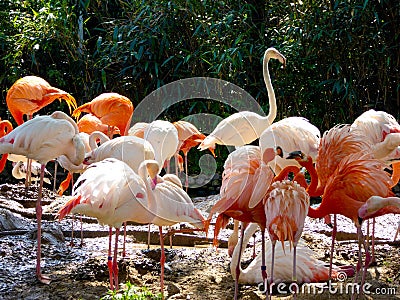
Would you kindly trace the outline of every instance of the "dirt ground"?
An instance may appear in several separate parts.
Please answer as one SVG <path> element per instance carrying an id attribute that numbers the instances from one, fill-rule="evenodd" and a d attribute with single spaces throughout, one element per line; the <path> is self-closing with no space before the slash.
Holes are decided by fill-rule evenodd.
<path id="1" fill-rule="evenodd" d="M 98 225 L 88 218 L 83 219 L 84 245 L 80 246 L 79 229 L 79 220 L 74 221 L 75 236 L 73 247 L 70 238 L 72 218 L 57 222 L 54 213 L 58 203 L 66 202 L 66 197 L 57 197 L 48 190 L 43 203 L 45 212 L 43 225 L 42 272 L 52 277 L 51 285 L 43 285 L 35 279 L 35 262 L 36 256 L 34 200 L 36 195 L 33 189 L 25 196 L 23 186 L 6 184 L 0 186 L 0 299 L 98 299 L 106 295 L 108 290 L 108 270 L 106 265 L 108 244 L 108 228 Z M 225 247 L 227 238 L 232 231 L 229 227 L 221 232 L 221 242 L 218 250 L 212 247 L 209 240 L 203 233 L 174 237 L 174 247 L 166 250 L 167 260 L 165 278 L 166 285 L 165 296 L 169 299 L 233 299 L 234 291 L 234 282 L 229 270 L 230 258 Z M 369 294 L 366 299 L 400 299 L 400 258 L 399 243 L 392 243 L 400 216 L 388 215 L 377 219 L 376 224 L 376 265 L 368 269 L 367 281 Z M 145 242 L 147 235 L 147 226 L 128 225 L 127 258 L 120 258 L 119 263 L 121 288 L 127 280 L 138 286 L 144 286 L 154 293 L 159 293 L 160 267 L 160 251 L 157 241 L 156 227 L 152 228 L 152 244 L 149 251 Z M 357 246 L 355 228 L 346 218 L 338 216 L 338 240 L 335 245 L 334 263 L 338 265 L 357 265 Z M 307 218 L 302 238 L 310 248 L 316 252 L 317 258 L 325 262 L 329 262 L 329 256 L 331 228 L 321 221 Z M 317 288 L 310 292 L 299 293 L 296 299 L 349 299 L 350 295 L 346 291 L 322 289 Z M 256 286 L 240 285 L 240 299 L 265 299 Z M 207 215 L 207 211 L 215 201 L 217 197 L 193 198 L 197 207 Z M 251 247 L 249 247 L 243 260 L 243 269 L 250 260 Z M 291 294 L 277 294 L 272 298 L 279 299 L 291 298 Z M 260 236 L 256 235 L 257 252 L 260 252 Z M 343 284 L 353 280 L 349 277 Z"/>

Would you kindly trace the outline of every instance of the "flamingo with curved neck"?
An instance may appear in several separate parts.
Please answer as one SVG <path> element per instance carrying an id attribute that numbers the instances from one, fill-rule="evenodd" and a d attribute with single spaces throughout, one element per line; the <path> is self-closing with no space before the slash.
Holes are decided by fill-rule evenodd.
<path id="1" fill-rule="evenodd" d="M 263 69 L 264 81 L 268 92 L 269 102 L 269 112 L 267 116 L 263 117 L 254 112 L 248 111 L 244 111 L 238 112 L 221 121 L 213 131 L 202 141 L 198 147 L 199 150 L 211 149 L 215 149 L 215 144 L 237 146 L 242 146 L 250 143 L 259 138 L 262 132 L 275 120 L 277 113 L 276 99 L 273 87 L 271 81 L 268 66 L 269 61 L 271 58 L 279 60 L 285 67 L 286 59 L 276 48 L 268 48 L 265 52 L 263 60 Z"/>

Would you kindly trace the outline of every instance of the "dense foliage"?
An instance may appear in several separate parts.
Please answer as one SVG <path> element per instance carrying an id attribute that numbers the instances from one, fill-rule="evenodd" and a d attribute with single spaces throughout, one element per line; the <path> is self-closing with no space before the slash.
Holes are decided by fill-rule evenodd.
<path id="1" fill-rule="evenodd" d="M 279 103 L 279 118 L 291 115 L 304 115 L 324 130 L 339 122 L 349 122 L 366 108 L 383 109 L 399 117 L 399 65 L 400 61 L 399 24 L 400 4 L 392 1 L 270 1 L 266 4 L 256 1 L 182 1 L 138 1 L 118 0 L 101 1 L 41 0 L 13 1 L 1 1 L 0 48 L 2 52 L 0 80 L 3 104 L 7 90 L 17 78 L 29 74 L 40 75 L 54 85 L 72 93 L 81 104 L 106 91 L 115 91 L 127 96 L 136 104 L 152 91 L 165 84 L 180 79 L 198 76 L 204 76 L 224 79 L 245 89 L 267 110 L 267 96 L 262 77 L 261 59 L 266 47 L 274 46 L 287 56 L 288 66 L 284 71 L 272 64 L 271 71 Z M 198 100 L 185 103 L 179 110 L 173 109 L 169 111 L 170 118 L 179 119 L 190 113 L 205 111 L 222 115 L 232 113 L 227 107 Z M 83 34 L 79 37 L 79 23 Z M 2 107 L 1 116 L 6 112 Z"/>

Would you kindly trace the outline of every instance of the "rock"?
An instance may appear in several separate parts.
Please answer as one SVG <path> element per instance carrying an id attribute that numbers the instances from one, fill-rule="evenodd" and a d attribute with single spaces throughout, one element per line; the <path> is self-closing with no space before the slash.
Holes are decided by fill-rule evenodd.
<path id="1" fill-rule="evenodd" d="M 260 300 L 265 298 L 260 294 L 262 293 L 258 293 L 255 291 L 246 291 L 242 294 L 244 295 L 240 298 L 243 300 Z"/>
<path id="2" fill-rule="evenodd" d="M 0 209 L 0 231 L 4 231 L 20 229 L 29 229 L 30 225 L 30 223 L 28 220 L 17 214 L 5 209 Z"/>
<path id="3" fill-rule="evenodd" d="M 177 295 L 175 294 L 180 294 L 180 288 L 177 284 L 170 282 L 167 287 L 168 296 Z"/>

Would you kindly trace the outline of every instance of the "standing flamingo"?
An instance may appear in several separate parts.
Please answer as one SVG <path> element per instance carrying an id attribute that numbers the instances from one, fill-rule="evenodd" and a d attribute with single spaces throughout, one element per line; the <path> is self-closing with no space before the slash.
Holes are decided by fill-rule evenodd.
<path id="1" fill-rule="evenodd" d="M 36 205 L 37 226 L 38 230 L 37 235 L 37 254 L 36 275 L 40 281 L 47 284 L 51 281 L 49 277 L 42 274 L 40 265 L 41 257 L 41 224 L 42 208 L 41 204 L 44 170 L 47 162 L 61 155 L 65 155 L 73 162 L 78 164 L 84 160 L 84 145 L 80 137 L 76 123 L 67 115 L 61 111 L 57 111 L 48 116 L 38 116 L 22 124 L 0 139 L 0 154 L 13 153 L 26 156 L 29 159 L 34 159 L 41 163 L 41 167 L 39 193 Z"/>
<path id="2" fill-rule="evenodd" d="M 10 121 L 6 120 L 1 120 L 0 118 L 0 138 L 4 136 L 14 129 Z M 9 154 L 3 154 L 0 160 L 0 174 L 4 169 L 7 161 L 8 155 Z"/>
<path id="3" fill-rule="evenodd" d="M 214 233 L 214 244 L 216 244 L 218 234 L 221 228 L 225 227 L 231 217 L 245 223 L 242 227 L 241 239 L 245 228 L 249 222 L 257 223 L 260 226 L 262 235 L 262 247 L 264 247 L 264 237 L 266 222 L 263 200 L 268 191 L 274 177 L 272 170 L 265 164 L 261 158 L 261 152 L 259 147 L 255 146 L 243 146 L 230 153 L 225 162 L 220 192 L 221 198 L 211 209 L 208 219 L 210 221 L 213 213 L 219 213 L 215 224 Z M 275 152 L 272 148 L 264 152 L 264 157 L 267 161 L 271 161 L 275 157 Z M 264 260 L 261 269 L 265 282 L 267 277 L 265 263 Z M 235 284 L 235 300 L 238 296 L 238 282 L 236 279 Z M 239 269 L 236 274 L 239 276 Z"/>
<path id="4" fill-rule="evenodd" d="M 26 76 L 17 80 L 11 87 L 7 93 L 6 100 L 8 108 L 18 125 L 23 124 L 23 115 L 27 115 L 30 120 L 34 114 L 44 107 L 51 103 L 56 99 L 65 100 L 69 106 L 70 110 L 76 108 L 77 106 L 75 99 L 68 93 L 52 86 L 45 80 L 36 76 Z"/>
<path id="5" fill-rule="evenodd" d="M 204 228 L 204 218 L 194 207 L 192 202 L 185 192 L 170 179 L 165 181 L 158 177 L 159 165 L 155 160 L 146 160 L 141 163 L 137 174 L 125 163 L 113 158 L 109 158 L 93 164 L 77 181 L 73 197 L 59 212 L 60 219 L 70 212 L 86 214 L 97 218 L 101 223 L 116 227 L 116 239 L 114 251 L 114 259 L 111 258 L 111 229 L 109 243 L 109 269 L 111 289 L 118 288 L 117 241 L 120 226 L 126 221 L 132 221 L 143 224 L 152 223 L 158 226 L 160 230 L 161 258 L 161 288 L 162 294 L 164 285 L 163 276 L 165 256 L 163 242 L 162 226 L 174 224 L 181 222 L 188 222 L 195 226 Z"/>
<path id="6" fill-rule="evenodd" d="M 73 113 L 73 117 L 79 118 L 80 114 L 84 112 L 90 113 L 100 119 L 103 124 L 107 124 L 110 128 L 109 129 L 108 134 L 111 138 L 114 131 L 114 126 L 118 128 L 122 136 L 126 134 L 129 127 L 133 111 L 133 104 L 128 98 L 117 93 L 103 93 L 95 98 L 91 101 L 82 105 L 75 109 Z"/>
<path id="7" fill-rule="evenodd" d="M 351 219 L 355 225 L 357 229 L 359 244 L 359 259 L 357 271 L 362 267 L 361 245 L 364 241 L 358 217 L 358 211 L 365 202 L 372 196 L 388 197 L 393 195 L 391 188 L 392 181 L 388 173 L 384 171 L 385 165 L 382 161 L 375 159 L 373 154 L 365 149 L 365 151 L 349 155 L 340 161 L 336 169 L 326 182 L 321 204 L 316 208 L 309 207 L 308 216 L 314 218 L 321 218 L 328 214 L 341 214 Z M 364 284 L 366 272 L 366 266 L 362 274 L 361 286 Z M 369 259 L 369 254 L 366 248 L 366 259 Z M 313 168 L 310 163 L 304 166 Z M 317 174 L 316 172 L 310 171 L 311 174 Z"/>
<path id="8" fill-rule="evenodd" d="M 301 236 L 310 201 L 310 197 L 304 187 L 300 186 L 296 181 L 283 180 L 274 182 L 265 202 L 266 225 L 269 234 L 272 246 L 271 268 L 270 281 L 272 283 L 274 279 L 274 267 L 275 249 L 276 241 L 281 241 L 283 250 L 284 248 L 284 241 L 289 241 L 290 247 L 293 247 L 293 271 L 292 280 L 297 282 L 296 271 L 296 250 L 298 242 Z"/>
<path id="9" fill-rule="evenodd" d="M 286 59 L 276 48 L 268 48 L 265 52 L 263 60 L 263 71 L 264 79 L 268 93 L 269 103 L 269 112 L 267 116 L 263 117 L 251 111 L 243 111 L 233 114 L 220 122 L 217 126 L 201 143 L 198 148 L 201 150 L 210 149 L 214 149 L 216 144 L 224 145 L 241 146 L 248 144 L 260 137 L 261 133 L 276 119 L 277 109 L 275 94 L 272 85 L 268 68 L 268 63 L 271 58 L 279 60 L 285 67 Z"/>
<path id="10" fill-rule="evenodd" d="M 150 223 L 154 216 L 148 208 L 148 191 L 142 178 L 135 172 L 124 162 L 114 158 L 107 158 L 89 166 L 85 172 L 79 178 L 74 187 L 73 197 L 58 212 L 60 221 L 69 213 L 78 213 L 97 218 L 100 224 L 106 224 L 110 226 L 109 237 L 108 262 L 110 285 L 110 290 L 118 289 L 118 273 L 117 254 L 119 230 L 123 222 L 130 220 L 139 223 Z M 156 167 L 156 172 L 153 173 L 154 165 L 143 163 L 141 167 L 146 168 L 151 177 L 155 178 L 158 171 L 158 164 Z M 111 257 L 112 233 L 113 226 L 116 230 L 115 239 L 114 257 Z"/>

